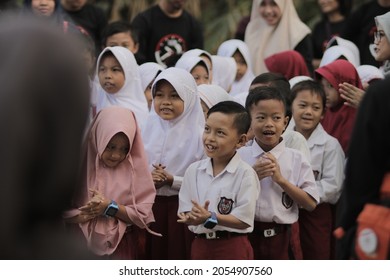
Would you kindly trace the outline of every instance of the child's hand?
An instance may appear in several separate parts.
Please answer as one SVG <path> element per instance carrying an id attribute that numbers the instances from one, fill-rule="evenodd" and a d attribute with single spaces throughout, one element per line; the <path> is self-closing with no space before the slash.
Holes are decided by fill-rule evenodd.
<path id="1" fill-rule="evenodd" d="M 277 160 L 271 153 L 267 153 L 266 156 L 271 162 L 272 166 L 273 164 L 272 173 L 272 177 L 273 181 L 280 185 L 284 178 L 281 173 L 280 168 L 280 167 Z"/>
<path id="2" fill-rule="evenodd" d="M 275 169 L 275 164 L 268 158 L 268 154 L 264 154 L 266 155 L 262 155 L 253 166 L 253 167 L 256 172 L 258 176 L 259 180 L 261 180 L 266 177 L 273 176 Z"/>
<path id="3" fill-rule="evenodd" d="M 172 175 L 165 170 L 165 166 L 164 166 L 160 164 L 158 165 L 151 165 L 155 168 L 152 172 L 152 177 L 155 184 L 156 188 L 159 188 L 165 185 L 167 185 L 172 186 L 173 182 L 173 175 Z"/>
<path id="4" fill-rule="evenodd" d="M 208 209 L 210 203 L 211 202 L 207 200 L 204 205 L 205 206 L 202 206 L 195 201 L 191 200 L 191 201 L 193 205 L 191 212 L 187 212 L 188 220 L 187 224 L 196 225 L 203 224 L 210 216 L 211 215 Z"/>
<path id="5" fill-rule="evenodd" d="M 177 215 L 179 219 L 176 221 L 179 223 L 183 223 L 188 224 L 189 220 L 190 220 L 189 215 L 186 214 L 188 213 L 181 212 L 183 213 L 178 213 L 178 215 Z"/>
<path id="6" fill-rule="evenodd" d="M 365 91 L 354 86 L 346 82 L 339 84 L 339 88 L 340 96 L 347 101 L 343 103 L 346 105 L 357 109 L 364 95 Z"/>
<path id="7" fill-rule="evenodd" d="M 156 189 L 161 188 L 166 180 L 167 179 L 164 172 L 165 166 L 161 165 L 162 164 L 156 165 L 151 165 L 155 168 L 152 172 L 152 178 L 155 185 Z"/>

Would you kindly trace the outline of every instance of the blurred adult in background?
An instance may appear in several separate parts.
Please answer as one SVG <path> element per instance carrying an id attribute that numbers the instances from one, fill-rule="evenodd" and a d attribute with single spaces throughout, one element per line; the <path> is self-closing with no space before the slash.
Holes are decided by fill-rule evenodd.
<path id="1" fill-rule="evenodd" d="M 314 26 L 312 34 L 313 44 L 313 57 L 314 55 L 313 64 L 314 68 L 318 68 L 322 57 L 325 50 L 328 42 L 333 36 L 337 36 L 341 34 L 345 25 L 347 17 L 351 11 L 352 0 L 318 0 L 317 2 L 320 9 L 322 18 L 318 23 Z"/>
<path id="2" fill-rule="evenodd" d="M 164 66 L 173 65 L 172 60 L 177 61 L 175 58 L 183 54 L 187 50 L 196 48 L 203 49 L 203 34 L 201 25 L 195 18 L 184 9 L 185 0 L 159 0 L 157 4 L 151 7 L 145 11 L 137 15 L 131 23 L 139 31 L 140 41 L 139 53 L 145 58 L 145 62 L 156 62 Z"/>
<path id="3" fill-rule="evenodd" d="M 360 64 L 366 64 L 373 65 L 378 67 L 382 64 L 376 61 L 375 57 L 374 34 L 377 29 L 376 27 L 374 18 L 379 15 L 385 14 L 386 12 L 390 11 L 390 0 L 372 0 L 362 5 L 353 12 L 348 19 L 345 26 L 344 30 L 341 34 L 341 37 L 350 40 L 355 43 L 358 47 L 360 52 Z"/>
<path id="4" fill-rule="evenodd" d="M 295 50 L 302 54 L 311 74 L 313 71 L 312 61 L 313 55 L 312 46 L 311 31 L 308 26 L 301 21 L 294 6 L 293 1 L 277 0 L 253 0 L 252 6 L 251 19 L 246 29 L 245 37 L 245 41 L 248 46 L 253 62 L 254 75 L 258 75 L 268 71 L 264 61 L 266 57 L 279 52 L 289 50 Z"/>
<path id="5" fill-rule="evenodd" d="M 88 3 L 88 0 L 61 0 L 61 4 L 63 9 L 72 21 L 77 25 L 79 25 L 87 31 L 88 33 L 94 40 L 96 48 L 96 56 L 100 53 L 101 49 L 101 35 L 103 30 L 107 24 L 107 19 L 104 11 L 95 5 Z"/>
<path id="6" fill-rule="evenodd" d="M 78 45 L 69 34 L 65 35 L 52 26 L 26 17 L 22 18 L 13 15 L 9 18 L 3 15 L 0 24 L 0 84 L 0 127 L 2 134 L 0 141 L 0 152 L 2 156 L 0 170 L 2 181 L 0 189 L 0 211 L 4 213 L 2 221 L 4 225 L 0 233 L 0 259 L 74 259 L 89 258 L 84 249 L 64 228 L 62 221 L 62 211 L 68 207 L 74 190 L 79 187 L 81 145 L 88 114 L 89 90 L 89 82 Z"/>

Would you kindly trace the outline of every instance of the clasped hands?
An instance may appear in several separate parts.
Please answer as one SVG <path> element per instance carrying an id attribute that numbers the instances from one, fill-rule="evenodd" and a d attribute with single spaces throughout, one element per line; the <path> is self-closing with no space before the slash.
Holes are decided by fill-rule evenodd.
<path id="1" fill-rule="evenodd" d="M 98 190 L 92 189 L 88 190 L 92 193 L 92 197 L 85 205 L 80 207 L 79 210 L 81 211 L 79 215 L 82 221 L 86 222 L 87 221 L 104 214 L 104 212 L 110 202 L 109 200 L 105 198 L 103 194 L 101 194 Z"/>
<path id="2" fill-rule="evenodd" d="M 191 211 L 187 212 L 178 213 L 179 220 L 178 218 L 177 222 L 182 223 L 184 223 L 188 225 L 199 225 L 204 223 L 211 215 L 211 214 L 208 209 L 210 203 L 211 202 L 207 200 L 204 205 L 205 206 L 201 206 L 198 202 L 191 200 L 191 202 L 193 205 Z"/>
<path id="3" fill-rule="evenodd" d="M 155 168 L 152 172 L 152 176 L 156 189 L 158 189 L 165 185 L 167 185 L 171 186 L 173 182 L 173 176 L 170 174 L 165 170 L 166 166 L 159 164 L 153 164 L 152 166 Z"/>

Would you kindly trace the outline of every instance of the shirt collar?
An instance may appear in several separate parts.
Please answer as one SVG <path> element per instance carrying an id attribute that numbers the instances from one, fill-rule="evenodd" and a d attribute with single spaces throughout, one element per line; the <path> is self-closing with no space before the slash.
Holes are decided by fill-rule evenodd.
<path id="1" fill-rule="evenodd" d="M 220 174 L 223 174 L 225 171 L 231 173 L 237 172 L 236 171 L 239 165 L 241 159 L 238 152 L 237 151 L 228 164 Z M 211 158 L 207 158 L 207 159 L 200 163 L 199 167 L 197 168 L 200 170 L 205 170 L 206 173 L 212 176 L 213 176 L 213 170 Z"/>
<path id="2" fill-rule="evenodd" d="M 253 157 L 256 158 L 260 157 L 262 154 L 266 153 L 258 144 L 256 140 L 254 138 L 251 148 Z M 274 147 L 270 152 L 274 155 L 277 160 L 279 157 L 285 149 L 285 142 L 283 138 L 282 139 L 277 146 Z"/>

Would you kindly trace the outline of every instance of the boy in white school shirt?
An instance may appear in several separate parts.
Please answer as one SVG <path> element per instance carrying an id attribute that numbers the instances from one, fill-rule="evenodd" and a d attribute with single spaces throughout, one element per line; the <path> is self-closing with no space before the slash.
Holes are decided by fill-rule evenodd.
<path id="1" fill-rule="evenodd" d="M 293 87 L 291 96 L 293 117 L 295 121 L 294 130 L 300 133 L 306 138 L 310 148 L 312 170 L 315 177 L 319 192 L 320 202 L 314 211 L 309 212 L 300 208 L 299 216 L 300 238 L 303 255 L 303 259 L 312 259 L 325 260 L 334 258 L 333 254 L 335 250 L 333 236 L 335 221 L 336 205 L 341 194 L 344 177 L 344 167 L 345 157 L 341 146 L 337 139 L 328 134 L 324 129 L 320 122 L 323 118 L 326 106 L 326 95 L 322 85 L 314 81 L 303 81 L 298 83 Z"/>
<path id="2" fill-rule="evenodd" d="M 249 236 L 254 252 L 255 259 L 289 259 L 288 251 L 290 236 L 290 225 L 298 220 L 299 206 L 309 211 L 314 210 L 319 200 L 318 191 L 310 164 L 304 155 L 299 151 L 287 148 L 281 136 L 288 122 L 286 114 L 286 100 L 278 89 L 270 87 L 258 87 L 250 91 L 246 101 L 246 107 L 250 114 L 252 119 L 251 127 L 255 137 L 251 146 L 245 146 L 238 151 L 244 161 L 252 165 L 257 174 L 260 181 L 261 191 L 257 201 L 255 217 L 254 230 Z"/>
<path id="3" fill-rule="evenodd" d="M 204 150 L 208 158 L 194 163 L 186 170 L 179 194 L 178 222 L 187 224 L 196 235 L 191 247 L 191 259 L 253 259 L 253 250 L 248 239 L 247 234 L 253 230 L 253 225 L 256 202 L 260 192 L 260 188 L 256 173 L 251 166 L 242 161 L 236 150 L 246 144 L 246 134 L 250 125 L 250 116 L 243 106 L 233 101 L 225 101 L 217 104 L 209 110 L 203 135 Z"/>

